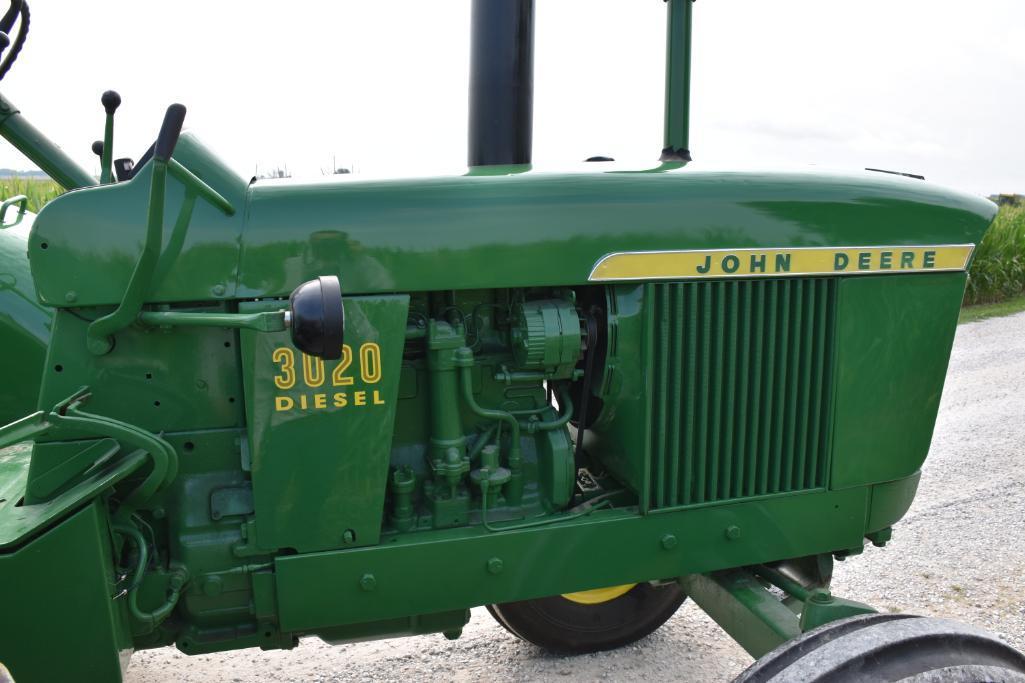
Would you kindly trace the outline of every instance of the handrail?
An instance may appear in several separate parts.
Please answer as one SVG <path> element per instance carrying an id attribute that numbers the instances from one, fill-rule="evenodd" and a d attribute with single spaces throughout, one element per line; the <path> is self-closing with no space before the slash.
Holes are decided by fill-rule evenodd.
<path id="1" fill-rule="evenodd" d="M 28 197 L 24 195 L 16 195 L 4 201 L 0 206 L 0 229 L 10 228 L 20 224 L 27 210 Z M 20 206 L 16 219 L 11 223 L 6 223 L 6 214 L 9 207 L 16 204 Z"/>

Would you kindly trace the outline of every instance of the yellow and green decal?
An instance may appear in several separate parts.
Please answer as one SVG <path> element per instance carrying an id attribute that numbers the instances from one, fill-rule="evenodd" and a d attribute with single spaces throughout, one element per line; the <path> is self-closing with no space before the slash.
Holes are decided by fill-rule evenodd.
<path id="1" fill-rule="evenodd" d="M 909 273 L 965 270 L 974 248 L 972 244 L 958 245 L 842 247 L 654 251 L 648 252 L 619 252 L 606 255 L 596 263 L 589 277 L 589 281 L 603 281 L 739 277 L 876 274 L 881 273 Z"/>

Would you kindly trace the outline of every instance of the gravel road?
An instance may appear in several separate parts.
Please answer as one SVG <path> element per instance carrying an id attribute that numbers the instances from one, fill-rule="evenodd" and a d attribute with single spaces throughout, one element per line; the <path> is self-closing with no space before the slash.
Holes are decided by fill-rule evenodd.
<path id="1" fill-rule="evenodd" d="M 961 326 L 958 331 L 932 449 L 913 508 L 895 530 L 894 540 L 884 549 L 868 548 L 863 555 L 837 565 L 833 584 L 837 595 L 867 602 L 881 609 L 963 619 L 990 630 L 1025 651 L 1025 398 L 1025 313 Z M 291 651 L 263 652 L 255 649 L 189 658 L 170 648 L 135 653 L 127 679 L 131 683 L 179 683 L 185 681 L 224 681 L 234 683 L 281 681 L 561 681 L 729 681 L 749 664 L 752 659 L 694 606 L 688 603 L 660 630 L 640 643 L 615 652 L 572 658 L 550 656 L 511 637 L 482 609 L 475 609 L 462 638 L 452 643 L 439 635 L 331 647 L 311 637 Z"/>

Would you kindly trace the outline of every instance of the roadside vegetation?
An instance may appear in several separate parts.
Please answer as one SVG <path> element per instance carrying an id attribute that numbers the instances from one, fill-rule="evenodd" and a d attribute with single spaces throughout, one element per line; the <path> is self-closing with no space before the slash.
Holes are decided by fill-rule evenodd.
<path id="1" fill-rule="evenodd" d="M 60 195 L 64 189 L 51 180 L 12 176 L 5 178 L 0 178 L 0 201 L 18 195 L 25 195 L 28 199 L 27 210 L 36 214 L 48 202 Z"/>
<path id="2" fill-rule="evenodd" d="M 1025 310 L 1025 205 L 1002 206 L 993 225 L 976 249 L 974 259 L 969 272 L 969 279 L 964 301 L 965 308 L 961 321 L 973 320 Z"/>

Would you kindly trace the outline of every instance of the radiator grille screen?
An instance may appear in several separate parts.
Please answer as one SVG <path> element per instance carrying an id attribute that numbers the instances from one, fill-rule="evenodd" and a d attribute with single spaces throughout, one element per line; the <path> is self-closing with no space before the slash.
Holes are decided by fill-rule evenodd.
<path id="1" fill-rule="evenodd" d="M 657 509 L 823 487 L 828 459 L 833 338 L 836 282 L 825 278 L 692 282 L 652 285 L 654 368 L 650 508 Z"/>

